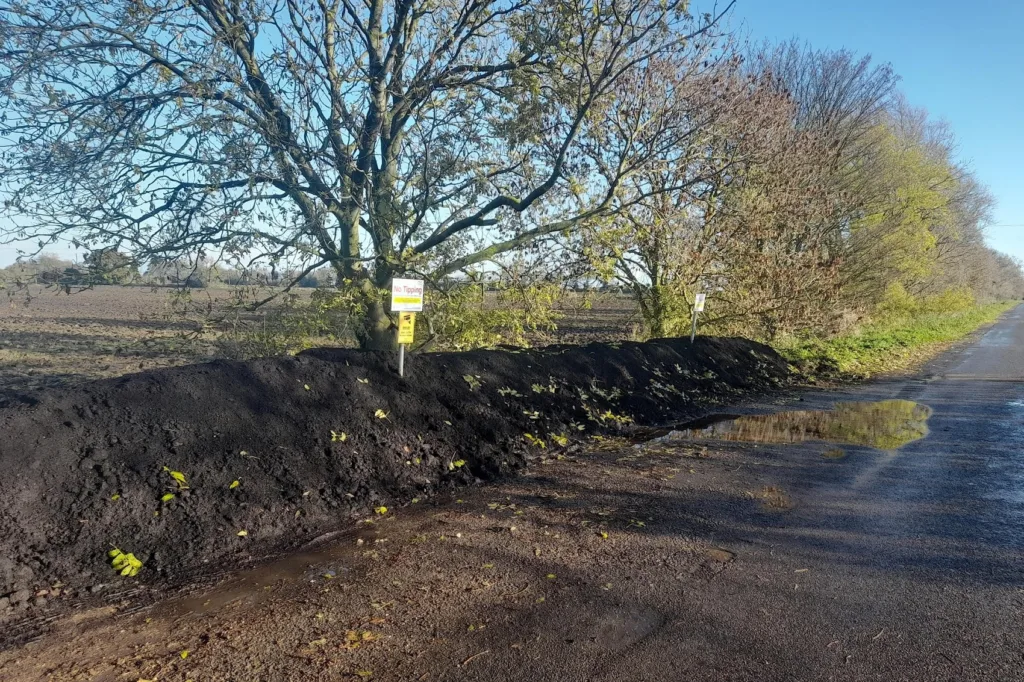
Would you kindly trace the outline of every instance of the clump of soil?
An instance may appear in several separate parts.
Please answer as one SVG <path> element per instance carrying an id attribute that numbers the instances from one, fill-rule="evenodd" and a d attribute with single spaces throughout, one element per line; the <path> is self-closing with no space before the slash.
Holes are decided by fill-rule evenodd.
<path id="1" fill-rule="evenodd" d="M 683 340 L 420 355 L 409 359 L 405 380 L 396 375 L 393 355 L 338 349 L 315 349 L 293 357 L 243 362 L 222 361 L 153 371 L 38 393 L 29 404 L 0 409 L 0 468 L 4 473 L 0 521 L 0 618 L 112 584 L 119 590 L 184 583 L 296 546 L 355 518 L 429 496 L 440 489 L 513 474 L 533 456 L 543 456 L 591 434 L 626 429 L 632 424 L 663 424 L 696 414 L 709 404 L 777 387 L 789 376 L 789 366 L 767 347 L 745 340 L 705 338 L 692 345 Z M 119 577 L 111 566 L 108 551 L 115 546 L 144 564 L 136 577 Z"/>

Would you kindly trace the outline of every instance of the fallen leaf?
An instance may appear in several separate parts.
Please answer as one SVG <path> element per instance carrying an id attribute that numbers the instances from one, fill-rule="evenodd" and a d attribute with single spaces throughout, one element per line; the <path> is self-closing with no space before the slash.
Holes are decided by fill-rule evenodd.
<path id="1" fill-rule="evenodd" d="M 306 391 L 310 391 L 311 390 L 309 385 L 308 384 L 304 384 L 303 386 Z"/>
<path id="2" fill-rule="evenodd" d="M 240 481 L 239 480 L 235 480 L 229 485 L 229 489 L 233 489 L 238 487 L 240 485 Z"/>
<path id="3" fill-rule="evenodd" d="M 187 659 L 189 655 L 189 650 L 184 650 L 179 653 L 181 659 Z"/>
<path id="4" fill-rule="evenodd" d="M 240 537 L 246 537 L 248 534 L 247 530 L 241 530 L 236 534 Z"/>
<path id="5" fill-rule="evenodd" d="M 382 409 L 377 409 L 374 414 L 375 417 L 379 419 L 384 419 L 388 416 L 386 412 Z"/>
<path id="6" fill-rule="evenodd" d="M 173 493 L 166 493 L 162 496 L 161 497 L 161 501 L 166 502 L 171 500 L 175 498 L 175 494 Z"/>
<path id="7" fill-rule="evenodd" d="M 379 506 L 374 509 L 374 510 L 376 514 L 382 515 L 386 514 L 388 512 L 388 508 L 385 506 Z"/>

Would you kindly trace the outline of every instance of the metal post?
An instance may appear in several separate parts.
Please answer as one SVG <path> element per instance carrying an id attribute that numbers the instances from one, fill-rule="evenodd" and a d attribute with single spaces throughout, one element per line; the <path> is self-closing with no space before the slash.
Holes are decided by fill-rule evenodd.
<path id="1" fill-rule="evenodd" d="M 405 344 L 399 344 L 399 362 L 398 366 L 399 372 L 400 377 L 404 377 L 404 371 L 405 349 Z"/>
<path id="2" fill-rule="evenodd" d="M 692 314 L 692 319 L 691 334 L 690 339 L 692 345 L 694 342 L 697 325 L 697 319 L 698 313 L 695 309 Z"/>

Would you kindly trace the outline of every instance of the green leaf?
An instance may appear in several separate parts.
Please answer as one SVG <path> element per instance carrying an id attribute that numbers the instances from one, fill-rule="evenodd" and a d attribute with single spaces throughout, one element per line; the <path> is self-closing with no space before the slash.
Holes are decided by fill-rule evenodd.
<path id="1" fill-rule="evenodd" d="M 235 480 L 229 485 L 229 489 L 233 489 L 238 487 L 240 485 L 240 481 L 239 480 Z"/>
<path id="2" fill-rule="evenodd" d="M 387 418 L 388 414 L 382 409 L 377 409 L 374 414 L 375 417 L 379 419 L 383 419 Z"/>
<path id="3" fill-rule="evenodd" d="M 161 496 L 161 501 L 163 502 L 167 502 L 175 498 L 176 497 L 174 493 L 172 493 L 168 492 Z"/>
<path id="4" fill-rule="evenodd" d="M 248 531 L 243 529 L 243 530 L 238 531 L 237 536 L 242 537 L 247 537 L 248 535 Z"/>

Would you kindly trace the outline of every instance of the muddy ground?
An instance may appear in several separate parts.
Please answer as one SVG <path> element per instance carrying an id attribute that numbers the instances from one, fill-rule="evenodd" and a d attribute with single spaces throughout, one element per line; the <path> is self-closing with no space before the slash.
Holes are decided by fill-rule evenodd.
<path id="1" fill-rule="evenodd" d="M 386 518 L 397 507 L 423 502 L 439 493 L 478 481 L 502 479 L 521 470 L 527 462 L 554 459 L 594 435 L 621 432 L 639 424 L 665 424 L 707 410 L 710 405 L 782 386 L 790 368 L 769 348 L 744 340 L 703 338 L 693 345 L 681 340 L 415 356 L 403 381 L 395 375 L 392 356 L 324 348 L 295 356 L 242 363 L 225 361 L 145 372 L 62 390 L 52 389 L 25 396 L 18 405 L 0 409 L 0 466 L 6 472 L 4 496 L 0 496 L 0 613 L 9 643 L 30 635 L 50 617 L 71 609 L 128 598 L 141 603 L 178 585 L 192 584 L 296 546 L 359 519 Z M 113 548 L 132 553 L 143 565 L 136 577 L 117 576 L 106 554 Z"/>
<path id="2" fill-rule="evenodd" d="M 0 678 L 14 680 L 88 681 L 157 680 L 289 680 L 586 679 L 589 670 L 636 680 L 618 661 L 619 653 L 640 645 L 653 632 L 682 628 L 708 640 L 708 658 L 714 658 L 714 605 L 695 607 L 746 547 L 743 526 L 782 524 L 800 489 L 779 489 L 775 472 L 781 461 L 760 462 L 757 445 L 721 450 L 690 442 L 643 445 L 609 437 L 584 450 L 572 450 L 543 460 L 522 477 L 486 486 L 475 486 L 370 519 L 334 542 L 236 576 L 212 592 L 182 597 L 135 614 L 139 602 L 130 595 L 103 608 L 81 609 L 61 621 L 43 642 L 0 654 Z M 665 619 L 680 598 L 693 605 L 689 622 Z M 679 675 L 700 662 L 679 660 Z M 726 518 L 734 530 L 722 529 Z"/>

